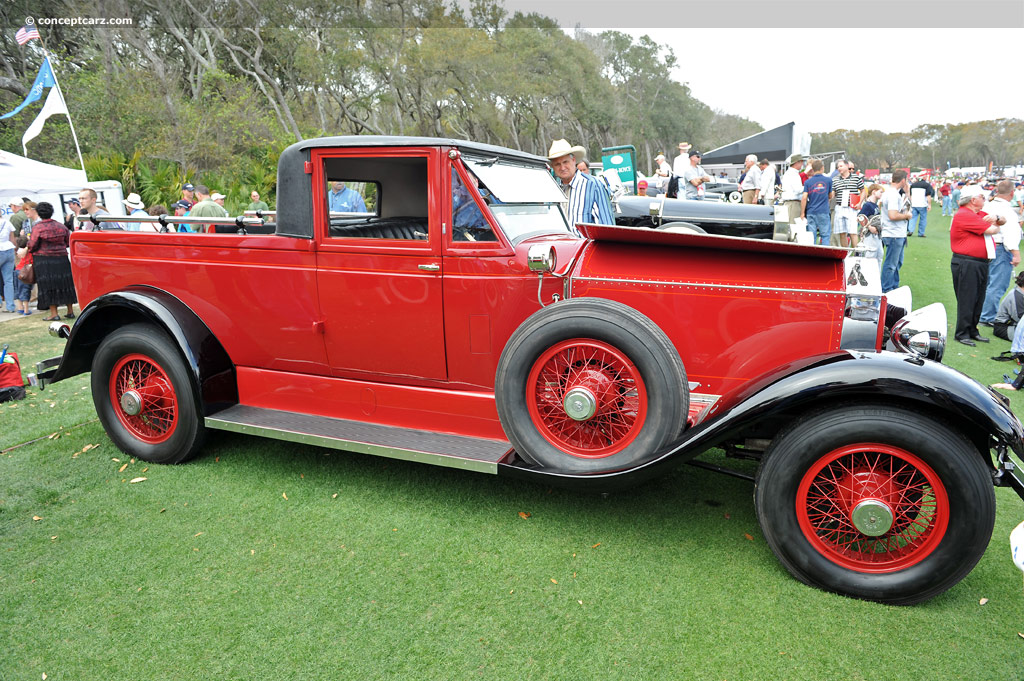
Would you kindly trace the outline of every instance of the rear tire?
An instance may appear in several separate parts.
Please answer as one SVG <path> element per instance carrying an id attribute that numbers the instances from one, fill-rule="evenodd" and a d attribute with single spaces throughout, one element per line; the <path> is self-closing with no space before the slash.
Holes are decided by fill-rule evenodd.
<path id="1" fill-rule="evenodd" d="M 688 407 L 687 379 L 681 359 L 666 335 L 649 318 L 623 304 L 603 299 L 581 298 L 554 303 L 534 314 L 512 335 L 499 360 L 495 388 L 497 409 L 503 428 L 520 456 L 535 464 L 572 473 L 590 473 L 628 468 L 643 462 L 678 435 L 685 425 Z"/>
<path id="2" fill-rule="evenodd" d="M 131 324 L 115 331 L 102 341 L 93 359 L 91 381 L 94 403 L 101 422 L 114 444 L 124 453 L 147 462 L 172 464 L 182 462 L 194 456 L 202 444 L 205 433 L 196 392 L 189 372 L 177 348 L 163 331 L 147 324 Z"/>
<path id="3" fill-rule="evenodd" d="M 903 605 L 925 601 L 951 588 L 972 570 L 987 548 L 995 520 L 995 499 L 991 478 L 976 448 L 961 433 L 923 415 L 890 407 L 849 406 L 809 415 L 776 437 L 766 454 L 756 478 L 755 507 L 767 543 L 788 571 L 803 583 L 856 598 Z"/>

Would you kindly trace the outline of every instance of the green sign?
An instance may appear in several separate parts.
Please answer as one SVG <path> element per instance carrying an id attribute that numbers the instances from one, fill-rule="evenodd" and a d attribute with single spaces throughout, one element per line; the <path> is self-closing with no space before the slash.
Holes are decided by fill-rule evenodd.
<path id="1" fill-rule="evenodd" d="M 637 178 L 635 166 L 636 150 L 633 145 L 626 146 L 602 148 L 602 162 L 604 171 L 615 170 L 624 185 L 632 184 L 632 194 L 637 194 Z"/>

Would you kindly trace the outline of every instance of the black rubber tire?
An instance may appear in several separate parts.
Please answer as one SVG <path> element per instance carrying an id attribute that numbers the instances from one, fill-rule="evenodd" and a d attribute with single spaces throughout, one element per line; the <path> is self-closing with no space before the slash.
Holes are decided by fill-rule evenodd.
<path id="1" fill-rule="evenodd" d="M 148 324 L 131 324 L 114 331 L 102 341 L 94 356 L 91 372 L 91 386 L 95 407 L 106 432 L 117 447 L 126 454 L 151 463 L 174 464 L 186 461 L 197 453 L 205 439 L 205 429 L 194 384 L 179 350 L 163 330 Z M 170 383 L 177 401 L 177 418 L 166 439 L 153 443 L 141 439 L 126 426 L 118 415 L 119 405 L 115 405 L 110 392 L 112 373 L 120 360 L 134 354 L 143 355 L 163 371 Z"/>
<path id="2" fill-rule="evenodd" d="M 530 316 L 512 335 L 504 349 L 498 363 L 495 388 L 497 409 L 503 428 L 518 454 L 528 461 L 546 467 L 574 473 L 589 473 L 627 468 L 639 464 L 681 433 L 686 424 L 689 394 L 685 369 L 677 351 L 663 331 L 644 315 L 622 303 L 596 298 L 580 298 L 553 303 Z M 527 401 L 527 383 L 531 369 L 544 352 L 561 342 L 575 338 L 590 339 L 606 343 L 625 355 L 637 368 L 647 393 L 647 417 L 633 441 L 622 450 L 602 458 L 586 458 L 558 448 L 542 435 L 531 417 Z"/>
<path id="3" fill-rule="evenodd" d="M 727 195 L 727 202 L 734 204 L 738 204 L 742 203 L 742 193 L 734 190 Z"/>
<path id="4" fill-rule="evenodd" d="M 806 584 L 851 597 L 899 605 L 909 605 L 927 600 L 953 587 L 971 571 L 988 547 L 995 519 L 995 499 L 991 477 L 978 451 L 962 434 L 924 415 L 897 408 L 854 405 L 811 414 L 779 434 L 765 454 L 755 480 L 755 506 L 760 526 L 770 548 L 790 573 Z M 891 573 L 852 569 L 825 556 L 810 543 L 799 525 L 796 493 L 803 477 L 821 458 L 843 447 L 863 443 L 890 446 L 914 455 L 934 471 L 948 498 L 949 511 L 948 524 L 938 544 L 917 563 Z"/>

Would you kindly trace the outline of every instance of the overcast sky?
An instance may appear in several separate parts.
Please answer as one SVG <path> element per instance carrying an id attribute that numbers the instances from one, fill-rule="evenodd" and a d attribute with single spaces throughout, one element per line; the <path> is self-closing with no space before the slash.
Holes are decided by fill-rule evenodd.
<path id="1" fill-rule="evenodd" d="M 877 129 L 887 132 L 906 132 L 924 123 L 958 123 L 1007 117 L 1024 118 L 1024 79 L 1021 58 L 1012 54 L 1024 41 L 1023 29 L 795 29 L 777 32 L 789 38 L 814 38 L 822 47 L 820 58 L 794 57 L 795 66 L 786 67 L 786 57 L 772 58 L 766 44 L 771 32 L 761 29 L 671 29 L 620 29 L 637 37 L 646 34 L 658 43 L 672 47 L 680 66 L 675 70 L 676 79 L 689 85 L 693 95 L 714 109 L 752 119 L 767 129 L 793 121 L 802 132 L 828 132 L 838 129 Z M 844 61 L 851 75 L 837 79 L 836 59 L 844 45 L 848 52 Z M 745 55 L 757 50 L 762 45 L 764 60 L 749 60 Z M 996 65 L 1001 62 L 1006 75 L 999 83 Z M 897 63 L 903 75 L 896 75 L 896 54 L 903 55 Z M 916 63 L 921 59 L 932 65 L 923 67 Z"/>
<path id="2" fill-rule="evenodd" d="M 906 132 L 923 123 L 958 123 L 1008 117 L 1024 118 L 1024 90 L 1020 60 L 998 46 L 1019 46 L 1024 40 L 1024 30 L 1016 29 L 794 29 L 788 34 L 812 36 L 823 46 L 820 61 L 803 54 L 795 68 L 785 68 L 786 57 L 771 58 L 766 48 L 763 53 L 770 64 L 766 67 L 735 56 L 746 46 L 765 45 L 766 31 L 759 29 L 649 29 L 628 29 L 635 35 L 647 34 L 658 43 L 672 47 L 681 65 L 675 71 L 677 80 L 688 84 L 694 96 L 716 109 L 750 118 L 768 129 L 794 120 L 803 132 L 827 132 L 838 129 L 877 129 L 887 132 Z M 838 80 L 835 61 L 843 48 L 851 76 Z M 1001 60 L 1006 76 L 999 83 L 995 66 Z M 976 45 L 975 49 L 965 50 L 963 45 Z"/>

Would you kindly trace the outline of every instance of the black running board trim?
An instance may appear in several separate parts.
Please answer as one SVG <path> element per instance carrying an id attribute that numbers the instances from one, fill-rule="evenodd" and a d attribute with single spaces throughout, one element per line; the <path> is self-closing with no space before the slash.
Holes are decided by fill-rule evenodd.
<path id="1" fill-rule="evenodd" d="M 236 405 L 205 418 L 205 424 L 208 428 L 253 435 L 287 441 L 485 473 L 497 474 L 497 464 L 507 456 L 512 447 L 508 442 L 387 426 L 355 421 L 240 405 Z"/>

